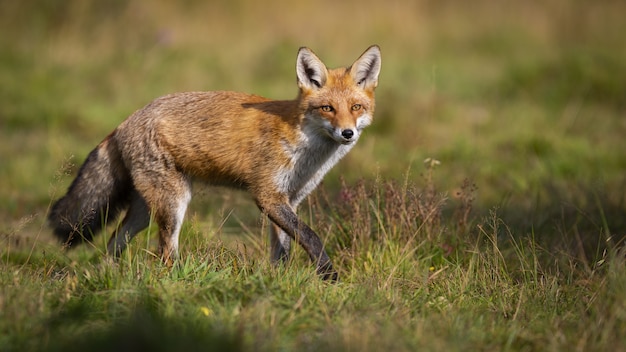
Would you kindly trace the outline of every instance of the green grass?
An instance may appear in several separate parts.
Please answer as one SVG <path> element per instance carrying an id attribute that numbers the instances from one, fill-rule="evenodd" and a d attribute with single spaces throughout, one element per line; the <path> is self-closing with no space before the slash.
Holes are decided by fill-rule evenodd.
<path id="1" fill-rule="evenodd" d="M 225 244 L 220 231 L 207 238 L 192 220 L 183 231 L 183 259 L 171 270 L 165 267 L 147 250 L 154 235 L 140 236 L 118 265 L 101 260 L 102 243 L 95 249 L 66 254 L 47 246 L 26 257 L 24 252 L 10 251 L 3 256 L 1 342 L 7 350 L 105 350 L 147 348 L 158 350 L 189 349 L 277 350 L 286 349 L 380 350 L 448 349 L 561 350 L 565 349 L 600 350 L 619 348 L 623 340 L 626 280 L 625 251 L 609 245 L 594 261 L 584 261 L 565 253 L 557 253 L 541 248 L 532 237 L 517 238 L 495 212 L 468 225 L 459 220 L 456 225 L 441 215 L 442 200 L 410 185 L 370 185 L 364 183 L 341 190 L 343 195 L 333 207 L 324 194 L 310 201 L 310 214 L 326 239 L 342 279 L 335 285 L 318 279 L 301 250 L 287 267 L 272 268 L 258 249 L 268 247 L 257 236 Z"/>
<path id="2" fill-rule="evenodd" d="M 626 251 L 626 152 L 626 48 L 623 43 L 625 5 L 618 1 L 587 3 L 556 0 L 541 3 L 364 1 L 292 3 L 281 1 L 99 2 L 43 1 L 0 2 L 0 350 L 393 350 L 626 350 Z M 375 120 L 355 149 L 330 172 L 324 183 L 301 208 L 300 215 L 322 236 L 342 280 L 335 285 L 320 281 L 299 247 L 289 265 L 273 268 L 268 259 L 267 222 L 243 193 L 197 186 L 181 236 L 181 261 L 170 270 L 156 260 L 154 227 L 137 237 L 118 265 L 104 261 L 105 236 L 75 251 L 63 251 L 44 222 L 50 203 L 62 195 L 87 153 L 127 116 L 159 95 L 177 91 L 226 89 L 251 92 L 279 99 L 296 97 L 294 62 L 298 46 L 309 45 L 330 67 L 348 64 L 373 42 L 382 46 L 383 61 Z"/>

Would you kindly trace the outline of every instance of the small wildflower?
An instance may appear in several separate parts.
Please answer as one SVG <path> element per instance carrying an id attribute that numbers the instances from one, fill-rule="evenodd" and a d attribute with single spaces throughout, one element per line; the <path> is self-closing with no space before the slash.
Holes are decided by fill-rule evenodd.
<path id="1" fill-rule="evenodd" d="M 428 168 L 433 168 L 436 166 L 440 165 L 441 163 L 439 160 L 429 157 L 424 160 L 424 164 L 426 164 Z"/>
<path id="2" fill-rule="evenodd" d="M 200 310 L 203 315 L 208 317 L 209 316 L 213 313 L 212 312 L 208 307 L 202 306 L 204 307 L 200 307 Z"/>
<path id="3" fill-rule="evenodd" d="M 432 265 L 430 268 L 429 266 L 429 271 L 433 272 L 435 269 L 434 265 L 433 267 Z"/>

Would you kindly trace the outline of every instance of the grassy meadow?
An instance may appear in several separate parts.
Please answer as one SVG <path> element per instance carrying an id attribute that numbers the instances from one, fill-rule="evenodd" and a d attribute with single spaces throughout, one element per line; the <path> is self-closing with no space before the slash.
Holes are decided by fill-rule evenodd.
<path id="1" fill-rule="evenodd" d="M 268 350 L 427 351 L 489 350 L 520 351 L 626 351 L 626 46 L 624 42 L 626 3 L 619 1 L 375 1 L 149 1 L 0 1 L 0 351 Z M 170 271 L 155 258 L 155 227 L 138 236 L 118 264 L 104 260 L 106 235 L 76 250 L 63 251 L 44 221 L 51 203 L 63 194 L 90 150 L 132 112 L 161 95 L 177 91 L 237 90 L 283 100 L 296 97 L 295 58 L 299 46 L 310 46 L 330 68 L 350 64 L 371 44 L 380 44 L 383 56 L 375 119 L 352 152 L 328 174 L 322 186 L 301 206 L 300 216 L 320 234 L 340 276 L 339 284 L 321 282 L 300 247 L 289 264 L 275 268 L 269 263 L 267 222 L 244 193 L 196 185 L 181 236 L 181 260 Z"/>

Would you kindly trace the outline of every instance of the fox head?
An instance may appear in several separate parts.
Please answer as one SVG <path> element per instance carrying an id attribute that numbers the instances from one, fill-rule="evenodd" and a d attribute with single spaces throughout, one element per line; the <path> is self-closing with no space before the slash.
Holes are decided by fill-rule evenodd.
<path id="1" fill-rule="evenodd" d="M 381 66 L 381 55 L 379 46 L 372 45 L 350 66 L 345 68 L 327 69 L 323 62 L 308 48 L 302 47 L 298 52 L 296 68 L 301 107 L 304 111 L 304 121 L 317 130 L 341 144 L 351 144 L 357 141 L 363 129 L 371 123 L 375 106 L 374 91 L 378 83 L 378 78 Z"/>

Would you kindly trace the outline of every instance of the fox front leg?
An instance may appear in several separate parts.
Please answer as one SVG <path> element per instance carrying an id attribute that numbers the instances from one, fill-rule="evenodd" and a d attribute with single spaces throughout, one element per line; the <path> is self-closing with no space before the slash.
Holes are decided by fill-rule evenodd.
<path id="1" fill-rule="evenodd" d="M 329 257 L 325 251 L 321 240 L 315 232 L 307 225 L 299 219 L 291 207 L 285 203 L 276 204 L 264 206 L 261 202 L 259 205 L 263 212 L 267 214 L 271 221 L 288 234 L 293 239 L 302 246 L 316 266 L 317 273 L 325 280 L 329 280 L 334 282 L 338 280 L 338 274 L 333 267 Z"/>
<path id="2" fill-rule="evenodd" d="M 286 263 L 289 259 L 291 243 L 291 237 L 284 231 L 275 224 L 273 222 L 270 227 L 270 235 L 271 259 L 273 264 L 277 265 L 281 263 Z"/>

